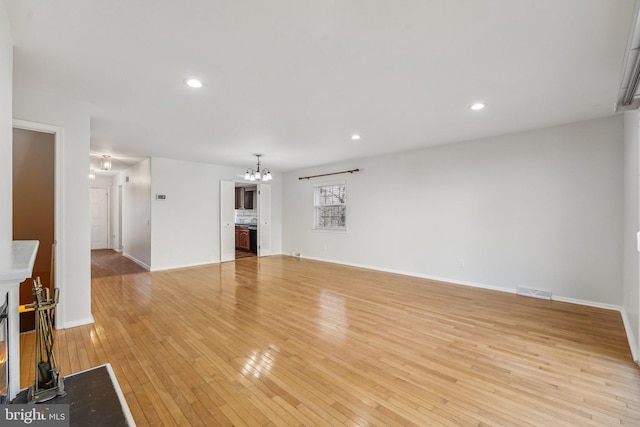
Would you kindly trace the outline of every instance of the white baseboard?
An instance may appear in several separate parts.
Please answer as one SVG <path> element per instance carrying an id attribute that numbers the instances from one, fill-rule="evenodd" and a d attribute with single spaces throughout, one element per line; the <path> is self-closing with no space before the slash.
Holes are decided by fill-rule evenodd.
<path id="1" fill-rule="evenodd" d="M 221 262 L 219 261 L 209 261 L 207 262 L 195 263 L 180 265 L 167 266 L 158 268 L 155 268 L 149 271 L 155 272 L 169 270 L 184 268 L 194 267 L 207 265 L 218 264 Z"/>
<path id="2" fill-rule="evenodd" d="M 621 308 L 621 314 L 625 330 L 630 348 L 634 362 L 639 363 L 638 354 L 638 345 L 633 333 L 630 322 L 628 316 L 624 307 Z"/>
<path id="3" fill-rule="evenodd" d="M 91 316 L 88 318 L 80 319 L 69 322 L 65 322 L 63 328 L 66 329 L 84 325 L 96 323 L 95 322 L 94 318 Z"/>
<path id="4" fill-rule="evenodd" d="M 127 258 L 131 260 L 137 264 L 143 267 L 147 270 L 150 271 L 150 266 L 130 255 L 124 252 L 122 252 L 122 255 Z"/>
<path id="5" fill-rule="evenodd" d="M 597 308 L 607 309 L 610 310 L 621 311 L 622 307 L 620 306 L 610 304 L 602 303 L 587 300 L 583 300 L 572 298 L 553 295 L 552 300 L 561 302 L 565 302 L 575 304 Z"/>

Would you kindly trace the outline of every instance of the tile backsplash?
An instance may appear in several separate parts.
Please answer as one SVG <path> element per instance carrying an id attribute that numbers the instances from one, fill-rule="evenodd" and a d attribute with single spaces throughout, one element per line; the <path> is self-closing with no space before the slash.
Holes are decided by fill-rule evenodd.
<path id="1" fill-rule="evenodd" d="M 257 223 L 257 210 L 235 209 L 235 224 L 242 224 Z"/>

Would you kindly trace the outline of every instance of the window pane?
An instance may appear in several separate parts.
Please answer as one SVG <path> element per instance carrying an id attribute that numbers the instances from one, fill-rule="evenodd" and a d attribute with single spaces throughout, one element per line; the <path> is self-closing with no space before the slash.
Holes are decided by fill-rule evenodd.
<path id="1" fill-rule="evenodd" d="M 319 196 L 318 205 L 324 205 L 322 206 L 332 205 L 336 205 L 345 204 L 345 199 L 346 193 L 344 185 L 336 185 L 332 186 L 319 187 Z"/>
<path id="2" fill-rule="evenodd" d="M 318 228 L 346 228 L 346 185 L 329 185 L 315 188 L 315 226 Z"/>

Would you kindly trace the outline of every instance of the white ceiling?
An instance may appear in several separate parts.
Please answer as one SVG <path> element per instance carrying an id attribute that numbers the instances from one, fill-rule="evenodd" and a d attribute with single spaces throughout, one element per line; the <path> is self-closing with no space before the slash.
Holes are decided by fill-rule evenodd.
<path id="1" fill-rule="evenodd" d="M 405 150 L 611 115 L 618 92 L 624 55 L 634 12 L 635 0 L 236 0 L 133 0 L 129 1 L 69 0 L 5 0 L 15 41 L 14 84 L 55 93 L 91 104 L 91 152 L 123 156 L 156 156 L 246 167 L 256 163 L 252 153 L 263 153 L 263 166 L 282 171 L 342 160 Z M 182 82 L 193 75 L 202 79 L 206 87 L 196 91 Z M 487 109 L 473 113 L 467 107 L 478 99 L 488 103 Z M 349 135 L 360 132 L 362 140 L 353 143 Z"/>

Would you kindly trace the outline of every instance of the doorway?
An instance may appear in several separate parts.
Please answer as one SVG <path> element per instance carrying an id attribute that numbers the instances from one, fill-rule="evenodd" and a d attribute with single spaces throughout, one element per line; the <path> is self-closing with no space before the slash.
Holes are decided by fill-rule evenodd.
<path id="1" fill-rule="evenodd" d="M 235 259 L 250 258 L 258 255 L 257 232 L 258 228 L 257 209 L 258 204 L 257 195 L 257 186 L 254 184 L 248 184 L 235 182 L 235 186 L 234 213 L 235 235 Z"/>
<path id="2" fill-rule="evenodd" d="M 267 184 L 243 183 L 221 180 L 220 185 L 220 261 L 224 262 L 246 257 L 271 255 L 271 187 Z"/>
<path id="3" fill-rule="evenodd" d="M 40 277 L 42 284 L 52 292 L 54 279 L 53 255 L 55 236 L 55 151 L 56 147 L 54 134 L 13 128 L 13 156 L 12 160 L 13 176 L 13 240 L 38 240 L 40 244 L 34 265 L 32 278 L 26 280 L 20 284 L 20 305 L 29 304 L 34 301 L 32 289 L 33 279 Z M 20 313 L 20 331 L 25 332 L 35 329 L 35 312 Z"/>
<path id="4" fill-rule="evenodd" d="M 109 192 L 108 188 L 103 188 L 91 187 L 90 192 L 91 220 L 91 250 L 106 249 L 110 248 L 109 241 L 109 237 L 110 233 L 109 228 Z"/>

